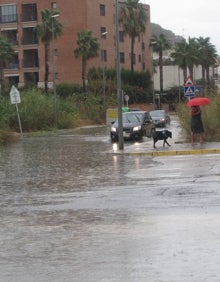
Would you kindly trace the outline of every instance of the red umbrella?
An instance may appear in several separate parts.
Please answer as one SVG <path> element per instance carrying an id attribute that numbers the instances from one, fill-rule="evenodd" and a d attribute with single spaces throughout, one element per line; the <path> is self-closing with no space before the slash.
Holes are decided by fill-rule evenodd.
<path id="1" fill-rule="evenodd" d="M 195 98 L 194 98 L 188 101 L 186 105 L 190 107 L 195 106 L 203 106 L 208 105 L 211 101 L 209 98 L 205 97 L 197 97 Z"/>

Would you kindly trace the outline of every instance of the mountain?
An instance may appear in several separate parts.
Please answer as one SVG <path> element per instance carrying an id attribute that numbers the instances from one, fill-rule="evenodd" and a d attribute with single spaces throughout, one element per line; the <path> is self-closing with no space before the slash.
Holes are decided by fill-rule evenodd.
<path id="1" fill-rule="evenodd" d="M 157 36 L 158 38 L 160 34 L 164 34 L 166 38 L 170 41 L 171 45 L 174 46 L 175 44 L 176 43 L 181 41 L 184 40 L 184 37 L 177 35 L 176 35 L 170 30 L 163 29 L 160 25 L 153 23 L 151 23 L 151 32 L 152 36 Z"/>

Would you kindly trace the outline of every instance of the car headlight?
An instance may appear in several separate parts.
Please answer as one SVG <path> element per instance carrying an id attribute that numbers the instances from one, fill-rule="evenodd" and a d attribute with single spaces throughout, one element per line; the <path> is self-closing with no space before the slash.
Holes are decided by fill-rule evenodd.
<path id="1" fill-rule="evenodd" d="M 115 127 L 111 127 L 111 132 L 116 132 L 117 131 Z"/>
<path id="2" fill-rule="evenodd" d="M 141 126 L 135 126 L 133 129 L 133 131 L 139 131 L 141 128 Z"/>

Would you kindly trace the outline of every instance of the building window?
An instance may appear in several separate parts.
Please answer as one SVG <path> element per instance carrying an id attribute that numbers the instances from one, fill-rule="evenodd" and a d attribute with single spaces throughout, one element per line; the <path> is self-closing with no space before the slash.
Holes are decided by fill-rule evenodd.
<path id="1" fill-rule="evenodd" d="M 133 64 L 136 64 L 136 56 L 137 55 L 133 54 Z M 129 56 L 131 59 L 131 54 Z"/>
<path id="2" fill-rule="evenodd" d="M 106 33 L 107 35 L 106 27 L 101 27 L 100 30 L 101 37 L 102 39 L 106 39 Z"/>
<path id="3" fill-rule="evenodd" d="M 105 16 L 105 5 L 104 4 L 100 4 L 100 16 Z"/>
<path id="4" fill-rule="evenodd" d="M 141 55 L 138 56 L 139 63 L 141 63 Z"/>
<path id="5" fill-rule="evenodd" d="M 0 23 L 10 23 L 17 22 L 17 9 L 16 5 L 2 5 L 4 6 L 0 6 Z"/>
<path id="6" fill-rule="evenodd" d="M 125 54 L 122 52 L 120 52 L 120 63 L 124 64 L 125 62 Z"/>
<path id="7" fill-rule="evenodd" d="M 57 7 L 57 3 L 55 2 L 51 2 L 51 7 L 52 9 L 56 9 Z"/>
<path id="8" fill-rule="evenodd" d="M 102 49 L 101 52 L 101 61 L 103 62 L 107 62 L 107 50 Z"/>
<path id="9" fill-rule="evenodd" d="M 124 32 L 123 31 L 119 31 L 119 42 L 124 42 Z"/>

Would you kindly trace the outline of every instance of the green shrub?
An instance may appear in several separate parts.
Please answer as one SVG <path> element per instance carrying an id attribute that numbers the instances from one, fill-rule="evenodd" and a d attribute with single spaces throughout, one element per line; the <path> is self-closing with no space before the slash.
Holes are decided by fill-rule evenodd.
<path id="1" fill-rule="evenodd" d="M 202 117 L 205 133 L 204 132 L 205 140 L 210 141 L 220 141 L 220 101 L 218 96 L 216 96 L 211 98 L 212 101 L 210 105 L 201 107 Z M 190 138 L 191 133 L 190 126 L 190 108 L 186 106 L 185 102 L 184 104 L 179 104 L 177 108 L 177 112 L 180 120 L 181 125 L 185 132 L 186 132 L 187 138 Z"/>

